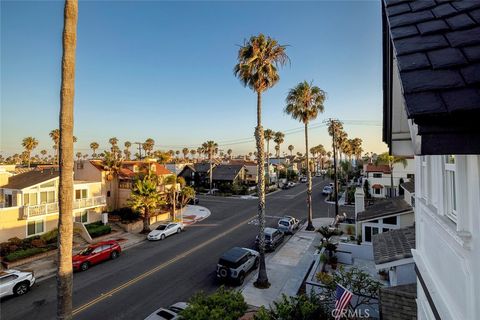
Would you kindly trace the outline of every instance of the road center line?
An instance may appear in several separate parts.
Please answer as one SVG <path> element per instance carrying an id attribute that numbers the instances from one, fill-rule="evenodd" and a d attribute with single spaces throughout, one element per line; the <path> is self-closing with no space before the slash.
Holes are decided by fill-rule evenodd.
<path id="1" fill-rule="evenodd" d="M 217 240 L 232 232 L 243 225 L 249 222 L 249 221 L 256 216 L 252 216 L 229 229 L 212 238 L 201 244 L 183 253 L 178 255 L 171 259 L 142 274 L 107 292 L 101 294 L 96 298 L 85 304 L 73 310 L 72 314 L 74 316 L 96 304 L 106 299 L 111 297 L 115 294 L 147 277 L 181 259 Z"/>

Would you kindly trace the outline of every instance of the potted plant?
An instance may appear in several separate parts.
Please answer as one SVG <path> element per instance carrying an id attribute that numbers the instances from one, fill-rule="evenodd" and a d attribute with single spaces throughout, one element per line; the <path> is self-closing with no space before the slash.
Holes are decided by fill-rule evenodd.
<path id="1" fill-rule="evenodd" d="M 385 281 L 389 279 L 389 274 L 387 270 L 381 270 L 380 269 L 379 274 L 382 280 L 386 280 Z"/>
<path id="2" fill-rule="evenodd" d="M 327 257 L 323 252 L 320 256 L 320 261 L 322 265 L 322 272 L 325 272 L 326 265 L 328 261 L 328 258 Z"/>

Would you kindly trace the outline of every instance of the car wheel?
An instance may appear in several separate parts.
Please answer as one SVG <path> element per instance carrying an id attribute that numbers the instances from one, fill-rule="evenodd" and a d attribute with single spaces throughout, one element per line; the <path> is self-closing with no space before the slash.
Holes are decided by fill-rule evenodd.
<path id="1" fill-rule="evenodd" d="M 89 269 L 89 263 L 87 262 L 85 262 L 81 264 L 80 269 L 81 271 L 85 271 Z"/>
<path id="2" fill-rule="evenodd" d="M 181 228 L 178 228 L 177 230 L 177 234 L 181 233 Z"/>
<path id="3" fill-rule="evenodd" d="M 17 284 L 13 289 L 13 291 L 14 295 L 19 296 L 20 296 L 28 292 L 29 286 L 30 285 L 25 282 L 24 282 Z"/>
<path id="4" fill-rule="evenodd" d="M 242 285 L 244 282 L 245 278 L 245 274 L 242 272 L 241 272 L 238 277 L 238 281 L 237 279 L 239 285 Z"/>
<path id="5" fill-rule="evenodd" d="M 165 238 L 165 234 L 162 234 L 160 238 L 160 240 L 164 240 Z"/>
<path id="6" fill-rule="evenodd" d="M 120 254 L 116 251 L 112 251 L 110 256 L 112 260 L 116 259 L 119 255 Z"/>
<path id="7" fill-rule="evenodd" d="M 221 269 L 220 267 L 219 273 L 220 277 L 225 278 L 229 277 L 228 276 L 228 269 L 224 267 L 222 267 Z"/>

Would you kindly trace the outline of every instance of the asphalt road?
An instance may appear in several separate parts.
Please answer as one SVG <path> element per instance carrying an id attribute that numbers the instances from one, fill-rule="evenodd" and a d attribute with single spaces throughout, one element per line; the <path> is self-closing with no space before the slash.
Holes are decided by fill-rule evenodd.
<path id="1" fill-rule="evenodd" d="M 248 200 L 214 197 L 200 197 L 200 205 L 208 208 L 212 213 L 207 219 L 189 227 L 182 233 L 157 242 L 144 242 L 126 251 L 115 261 L 108 261 L 93 267 L 85 272 L 74 274 L 74 319 L 100 319 L 143 319 L 159 307 L 166 306 L 179 301 L 187 301 L 194 293 L 202 290 L 208 292 L 213 291 L 220 286 L 215 277 L 216 262 L 223 252 L 234 246 L 253 247 L 257 228 L 255 221 L 257 200 Z M 56 289 L 55 277 L 36 284 L 28 294 L 20 297 L 8 297 L 0 300 L 0 320 L 21 319 L 54 319 L 56 307 Z M 267 196 L 267 226 L 275 226 L 279 216 L 291 215 L 303 220 L 306 218 L 306 184 L 300 184 L 289 190 L 282 190 Z M 323 186 L 328 183 L 320 178 L 313 178 L 313 217 L 334 217 L 334 206 L 325 203 L 321 193 Z"/>

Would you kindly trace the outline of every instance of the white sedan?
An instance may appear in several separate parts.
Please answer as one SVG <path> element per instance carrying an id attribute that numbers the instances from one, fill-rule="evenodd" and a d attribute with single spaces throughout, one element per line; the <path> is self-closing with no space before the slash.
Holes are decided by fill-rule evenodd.
<path id="1" fill-rule="evenodd" d="M 12 270 L 0 271 L 0 298 L 5 296 L 12 295 L 20 296 L 28 292 L 35 282 L 35 278 L 32 272 L 24 272 L 16 270 L 10 269 Z"/>
<path id="2" fill-rule="evenodd" d="M 143 320 L 170 320 L 181 319 L 179 313 L 187 308 L 188 304 L 184 302 L 178 302 L 167 308 L 161 308 L 155 311 L 150 315 L 146 318 Z"/>
<path id="3" fill-rule="evenodd" d="M 161 224 L 155 229 L 148 234 L 147 239 L 150 240 L 162 240 L 169 236 L 173 234 L 179 233 L 183 231 L 184 227 L 183 223 L 177 222 L 175 223 Z"/>

